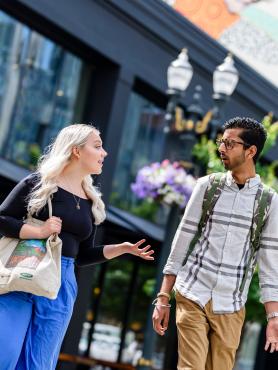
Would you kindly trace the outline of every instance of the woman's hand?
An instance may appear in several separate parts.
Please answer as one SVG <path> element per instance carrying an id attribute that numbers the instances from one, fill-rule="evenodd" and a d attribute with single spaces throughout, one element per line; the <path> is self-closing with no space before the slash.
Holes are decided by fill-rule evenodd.
<path id="1" fill-rule="evenodd" d="M 145 246 L 147 247 L 139 248 L 139 247 L 147 240 L 143 239 L 136 243 L 124 242 L 119 244 L 111 245 L 105 245 L 103 251 L 104 257 L 108 259 L 111 259 L 119 256 L 126 253 L 132 254 L 136 256 L 140 257 L 146 260 L 154 260 L 154 257 L 151 255 L 155 252 L 152 250 L 150 245 Z"/>
<path id="2" fill-rule="evenodd" d="M 40 238 L 43 239 L 48 238 L 50 235 L 55 234 L 59 234 L 61 231 L 62 224 L 62 220 L 60 218 L 53 216 L 46 220 L 42 226 L 40 226 Z"/>
<path id="3" fill-rule="evenodd" d="M 142 248 L 139 248 L 142 244 L 146 242 L 146 241 L 144 238 L 136 243 L 125 242 L 118 245 L 123 249 L 124 253 L 134 254 L 133 255 L 137 256 L 146 260 L 154 260 L 154 258 L 152 255 L 154 252 L 151 248 L 150 244 Z"/>
<path id="4" fill-rule="evenodd" d="M 58 235 L 61 231 L 62 221 L 59 217 L 52 216 L 52 217 L 46 220 L 43 225 L 40 226 L 36 225 L 23 224 L 19 234 L 20 239 L 45 239 L 49 237 L 51 235 L 57 233 Z"/>

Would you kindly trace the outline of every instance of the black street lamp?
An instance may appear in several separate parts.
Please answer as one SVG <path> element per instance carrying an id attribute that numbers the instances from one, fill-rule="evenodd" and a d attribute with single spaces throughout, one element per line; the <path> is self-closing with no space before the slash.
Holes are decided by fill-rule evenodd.
<path id="1" fill-rule="evenodd" d="M 180 155 L 184 161 L 189 161 L 188 149 L 195 140 L 194 136 L 184 130 L 180 131 L 177 131 L 173 124 L 175 124 L 176 109 L 180 100 L 191 81 L 193 74 L 193 69 L 190 63 L 189 64 L 187 49 L 183 48 L 177 58 L 173 61 L 170 64 L 167 71 L 167 83 L 168 85 L 167 94 L 169 98 L 166 110 L 164 132 L 167 136 L 165 142 L 165 147 L 163 151 L 163 155 L 170 159 L 176 160 Z"/>
<path id="2" fill-rule="evenodd" d="M 202 95 L 201 96 L 202 91 L 202 87 L 200 85 L 196 85 L 194 90 L 192 102 L 186 109 L 186 122 L 185 129 L 179 133 L 179 137 L 180 153 L 181 164 L 185 167 L 191 167 L 192 153 L 193 148 L 197 141 L 196 129 L 197 122 L 200 122 L 204 116 L 204 112 L 201 105 Z"/>
<path id="3" fill-rule="evenodd" d="M 215 140 L 222 124 L 223 107 L 233 93 L 238 83 L 239 78 L 239 74 L 234 65 L 234 61 L 231 53 L 229 53 L 222 64 L 217 66 L 213 74 L 213 93 L 212 97 L 214 102 L 213 107 L 211 111 L 212 115 L 208 125 L 209 135 L 210 139 Z M 177 59 L 172 62 L 168 68 L 167 75 L 168 88 L 167 93 L 169 97 L 166 111 L 164 133 L 169 134 L 176 132 L 174 119 L 176 109 L 180 100 L 191 81 L 193 74 L 193 69 L 188 60 L 187 48 L 182 50 Z M 196 135 L 196 123 L 204 118 L 204 113 L 200 104 L 201 98 L 201 93 L 202 89 L 200 85 L 196 85 L 193 97 L 193 103 L 188 106 L 185 110 L 186 121 L 184 120 L 183 128 L 179 127 L 174 138 L 175 141 L 179 137 L 179 144 L 183 146 L 181 153 L 183 160 L 190 161 L 192 148 L 194 144 L 197 140 Z M 173 147 L 171 138 L 168 144 Z"/>
<path id="4" fill-rule="evenodd" d="M 167 105 L 165 118 L 166 122 L 166 126 L 164 128 L 164 132 L 167 133 L 170 131 L 170 128 L 177 104 L 179 100 L 183 95 L 185 91 L 190 83 L 193 75 L 193 69 L 191 65 L 188 60 L 187 48 L 183 48 L 177 58 L 173 61 L 170 64 L 167 71 L 167 78 L 168 88 L 167 93 L 169 97 L 168 103 Z"/>
<path id="5" fill-rule="evenodd" d="M 238 83 L 239 79 L 239 74 L 237 70 L 234 65 L 234 61 L 231 53 L 228 54 L 224 61 L 221 65 L 217 66 L 213 74 L 213 94 L 214 106 L 212 112 L 212 118 L 210 122 L 210 139 L 215 140 L 217 134 L 221 127 L 222 122 L 221 121 L 223 109 L 224 104 L 228 101 L 230 97 L 233 93 Z"/>

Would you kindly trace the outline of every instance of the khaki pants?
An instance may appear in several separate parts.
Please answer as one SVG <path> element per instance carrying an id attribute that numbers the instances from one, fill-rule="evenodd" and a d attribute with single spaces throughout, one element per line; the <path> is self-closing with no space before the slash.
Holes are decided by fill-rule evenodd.
<path id="1" fill-rule="evenodd" d="M 234 364 L 236 351 L 239 345 L 240 337 L 245 315 L 245 310 L 243 307 L 240 311 L 230 314 L 214 314 L 212 310 L 212 303 L 210 300 L 203 309 L 196 303 L 184 297 L 177 292 L 176 297 L 176 319 L 178 334 L 178 349 L 179 355 L 178 370 L 232 370 Z"/>

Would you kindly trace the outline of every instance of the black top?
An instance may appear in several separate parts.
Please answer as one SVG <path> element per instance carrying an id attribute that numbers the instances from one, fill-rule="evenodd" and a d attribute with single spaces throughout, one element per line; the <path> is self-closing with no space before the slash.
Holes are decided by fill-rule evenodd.
<path id="1" fill-rule="evenodd" d="M 96 231 L 96 227 L 91 209 L 92 205 L 91 200 L 80 198 L 80 211 L 76 207 L 76 202 L 72 193 L 58 187 L 58 191 L 53 194 L 52 202 L 53 216 L 62 218 L 62 229 L 59 235 L 63 243 L 62 250 L 62 256 L 71 257 L 76 259 L 77 264 L 82 265 L 87 265 L 102 262 L 106 260 L 103 254 L 103 246 L 94 247 L 94 242 Z M 27 214 L 27 203 L 26 198 L 37 181 L 35 175 L 33 174 L 20 181 L 0 206 L 0 233 L 6 236 L 17 238 L 19 237 L 20 230 L 23 225 L 23 220 Z M 46 206 L 36 215 L 32 216 L 45 222 L 49 217 L 48 206 Z"/>
<path id="2" fill-rule="evenodd" d="M 240 191 L 242 188 L 244 188 L 245 184 L 238 184 L 237 182 L 237 185 Z"/>

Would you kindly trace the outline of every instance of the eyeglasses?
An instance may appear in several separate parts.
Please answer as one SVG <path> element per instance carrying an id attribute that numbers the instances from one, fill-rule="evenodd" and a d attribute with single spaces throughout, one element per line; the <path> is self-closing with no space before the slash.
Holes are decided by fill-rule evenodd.
<path id="1" fill-rule="evenodd" d="M 219 139 L 215 141 L 218 148 L 222 145 L 220 144 L 224 144 L 224 145 L 227 150 L 229 150 L 233 149 L 236 144 L 240 144 L 247 148 L 251 146 L 250 144 L 244 142 L 240 142 L 232 139 Z"/>

